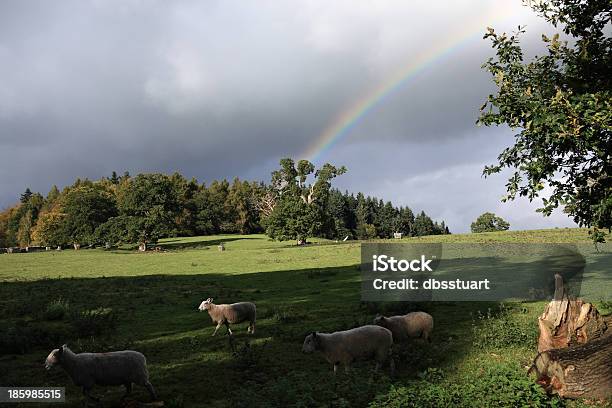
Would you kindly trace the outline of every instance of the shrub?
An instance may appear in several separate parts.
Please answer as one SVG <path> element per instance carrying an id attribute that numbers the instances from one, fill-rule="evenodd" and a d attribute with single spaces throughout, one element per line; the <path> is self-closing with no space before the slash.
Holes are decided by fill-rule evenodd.
<path id="1" fill-rule="evenodd" d="M 55 300 L 48 304 L 43 314 L 43 318 L 46 320 L 60 320 L 67 316 L 69 311 L 69 302 L 61 298 Z"/>
<path id="2" fill-rule="evenodd" d="M 77 337 L 82 337 L 103 335 L 107 335 L 112 333 L 116 330 L 118 318 L 117 314 L 110 308 L 99 308 L 95 309 L 77 312 L 71 315 L 71 323 L 75 329 Z"/>

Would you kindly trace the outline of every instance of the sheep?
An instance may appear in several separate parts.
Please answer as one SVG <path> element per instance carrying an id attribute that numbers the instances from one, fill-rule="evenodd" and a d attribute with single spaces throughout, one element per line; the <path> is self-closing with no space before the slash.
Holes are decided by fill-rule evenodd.
<path id="1" fill-rule="evenodd" d="M 146 387 L 152 399 L 156 401 L 157 395 L 149 379 L 145 356 L 139 352 L 130 350 L 102 353 L 83 353 L 75 354 L 65 344 L 59 348 L 52 350 L 45 362 L 45 368 L 48 370 L 59 364 L 71 377 L 75 385 L 82 387 L 83 393 L 88 400 L 100 401 L 91 395 L 91 390 L 94 385 L 110 386 L 117 385 L 124 385 L 126 389 L 125 397 L 131 393 L 133 383 Z"/>
<path id="2" fill-rule="evenodd" d="M 213 322 L 217 324 L 213 334 L 214 337 L 218 330 L 222 325 L 226 326 L 228 334 L 232 336 L 232 332 L 228 324 L 237 324 L 246 321 L 250 322 L 247 331 L 250 335 L 255 333 L 256 312 L 256 307 L 254 303 L 248 302 L 242 302 L 230 304 L 221 304 L 217 305 L 213 303 L 213 298 L 209 298 L 200 304 L 199 311 L 207 310 Z"/>
<path id="3" fill-rule="evenodd" d="M 303 346 L 302 351 L 309 354 L 315 351 L 321 351 L 328 362 L 332 364 L 335 376 L 340 363 L 344 364 L 345 372 L 348 373 L 352 362 L 356 359 L 369 359 L 373 357 L 376 361 L 376 366 L 375 371 L 389 359 L 391 375 L 393 375 L 395 366 L 391 355 L 393 342 L 392 332 L 387 329 L 373 324 L 347 330 L 327 334 L 325 333 L 313 332 L 306 337 Z"/>
<path id="4" fill-rule="evenodd" d="M 388 317 L 378 315 L 374 320 L 374 324 L 388 329 L 392 332 L 394 341 L 397 343 L 407 340 L 409 338 L 422 338 L 431 343 L 431 333 L 433 329 L 433 318 L 430 314 L 423 312 L 412 312 L 405 315 Z"/>

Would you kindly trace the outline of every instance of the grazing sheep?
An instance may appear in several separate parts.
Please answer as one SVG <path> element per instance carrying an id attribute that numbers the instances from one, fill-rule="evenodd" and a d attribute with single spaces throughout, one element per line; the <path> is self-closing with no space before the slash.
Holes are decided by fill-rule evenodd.
<path id="1" fill-rule="evenodd" d="M 255 333 L 256 311 L 256 307 L 254 303 L 248 302 L 242 302 L 230 304 L 222 304 L 218 305 L 214 304 L 212 298 L 209 298 L 200 304 L 199 309 L 201 311 L 207 310 L 213 322 L 217 324 L 213 334 L 214 337 L 218 330 L 222 325 L 226 326 L 229 336 L 233 334 L 228 324 L 237 324 L 245 321 L 249 321 L 247 332 L 253 334 Z"/>
<path id="2" fill-rule="evenodd" d="M 99 399 L 92 397 L 90 393 L 93 386 L 97 384 L 103 386 L 122 385 L 126 386 L 126 396 L 131 393 L 133 383 L 146 387 L 153 400 L 157 399 L 156 393 L 148 377 L 148 372 L 144 355 L 138 352 L 129 350 L 104 353 L 82 353 L 76 354 L 64 345 L 58 349 L 53 349 L 46 359 L 45 366 L 47 370 L 58 364 L 69 374 L 75 385 L 80 386 L 88 400 L 100 401 Z"/>
<path id="3" fill-rule="evenodd" d="M 387 329 L 372 324 L 347 330 L 327 334 L 323 333 L 314 332 L 308 335 L 305 339 L 302 351 L 305 353 L 311 353 L 315 351 L 321 351 L 329 363 L 333 364 L 334 374 L 336 373 L 340 362 L 344 365 L 346 372 L 349 372 L 350 364 L 357 359 L 369 359 L 374 358 L 376 361 L 376 371 L 385 361 L 390 360 L 390 365 L 391 375 L 394 371 L 394 362 L 391 356 L 393 340 L 391 332 Z"/>
<path id="4" fill-rule="evenodd" d="M 378 316 L 374 319 L 374 324 L 388 329 L 393 333 L 393 338 L 396 343 L 401 342 L 410 338 L 422 338 L 430 342 L 431 342 L 431 333 L 433 329 L 433 318 L 430 314 L 423 312 L 413 312 L 405 315 L 388 317 Z"/>

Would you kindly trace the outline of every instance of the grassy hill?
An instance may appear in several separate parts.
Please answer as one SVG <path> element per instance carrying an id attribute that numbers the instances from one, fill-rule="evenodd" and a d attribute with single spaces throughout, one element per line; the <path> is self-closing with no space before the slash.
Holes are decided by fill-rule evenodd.
<path id="1" fill-rule="evenodd" d="M 102 351 L 129 348 L 143 352 L 148 358 L 152 381 L 167 406 L 364 406 L 371 405 L 422 406 L 563 406 L 566 402 L 548 399 L 526 374 L 526 369 L 535 355 L 538 316 L 543 308 L 543 302 L 501 304 L 492 302 L 371 303 L 360 302 L 359 242 L 337 243 L 320 239 L 301 247 L 271 241 L 261 235 L 241 236 L 231 235 L 167 239 L 161 242 L 162 252 L 137 253 L 134 249 L 69 251 L 0 255 L 0 385 L 67 386 L 68 407 L 80 406 L 81 394 L 61 369 L 46 372 L 41 365 L 50 350 L 66 342 L 75 351 Z M 314 330 L 335 331 L 371 322 L 376 313 L 402 313 L 413 310 L 426 310 L 435 318 L 434 341 L 429 345 L 417 341 L 397 348 L 398 374 L 391 379 L 386 371 L 373 373 L 370 362 L 356 363 L 351 374 L 333 377 L 330 366 L 321 355 L 302 355 L 301 346 L 305 335 Z M 234 328 L 238 350 L 232 354 L 225 334 L 211 337 L 214 328 L 207 314 L 197 312 L 197 305 L 208 296 L 223 304 L 248 299 L 258 305 L 257 334 L 247 336 L 245 323 Z M 589 243 L 585 229 L 557 229 L 410 238 L 401 242 L 470 242 Z M 104 395 L 105 406 L 115 406 L 123 392 L 122 388 L 96 388 L 93 394 Z M 146 400 L 145 390 L 136 387 L 134 396 Z M 606 313 L 611 304 L 592 299 Z M 218 243 L 223 242 L 227 251 L 217 251 Z"/>

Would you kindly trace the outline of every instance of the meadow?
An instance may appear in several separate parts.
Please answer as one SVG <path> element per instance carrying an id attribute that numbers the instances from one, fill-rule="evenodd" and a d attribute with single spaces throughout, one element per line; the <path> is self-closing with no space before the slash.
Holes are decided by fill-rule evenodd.
<path id="1" fill-rule="evenodd" d="M 360 301 L 360 242 L 336 242 L 314 239 L 307 245 L 299 247 L 286 242 L 275 242 L 262 235 L 226 235 L 167 239 L 160 242 L 161 252 L 138 253 L 134 248 L 66 250 L 26 254 L 0 254 L 0 385 L 25 386 L 67 386 L 67 407 L 82 406 L 82 393 L 61 369 L 46 371 L 42 364 L 50 350 L 66 343 L 76 352 L 134 349 L 146 354 L 152 382 L 167 407 L 276 407 L 294 406 L 372 407 L 395 406 L 433 407 L 444 406 L 483 407 L 491 406 L 580 407 L 594 402 L 566 401 L 547 396 L 526 372 L 536 353 L 537 319 L 546 302 L 485 302 L 373 303 Z M 306 355 L 300 353 L 304 337 L 312 331 L 336 331 L 370 323 L 376 313 L 393 314 L 422 309 L 434 316 L 435 326 L 431 345 L 417 340 L 396 348 L 397 374 L 391 378 L 387 369 L 374 374 L 372 362 L 357 362 L 350 373 L 333 376 L 331 367 L 320 354 Z M 590 243 L 584 229 L 556 229 L 409 238 L 402 242 L 447 242 Z M 213 338 L 214 327 L 207 314 L 196 311 L 200 301 L 212 296 L 217 304 L 246 300 L 256 302 L 259 311 L 255 336 L 246 334 L 246 323 L 234 327 L 236 350 L 231 350 L 224 328 Z M 103 407 L 119 406 L 123 387 L 94 387 L 94 395 L 103 396 Z M 603 314 L 612 313 L 612 305 L 602 299 L 591 299 Z M 145 390 L 135 386 L 133 398 L 149 401 Z M 226 251 L 216 248 L 223 241 Z"/>

